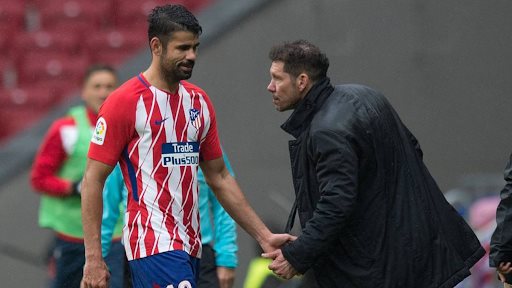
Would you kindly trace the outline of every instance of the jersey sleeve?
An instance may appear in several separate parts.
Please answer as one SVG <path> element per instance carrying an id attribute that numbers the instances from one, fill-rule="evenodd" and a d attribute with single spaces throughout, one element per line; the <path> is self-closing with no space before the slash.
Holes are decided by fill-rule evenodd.
<path id="1" fill-rule="evenodd" d="M 124 97 L 123 93 L 117 91 L 108 97 L 100 109 L 97 122 L 92 137 L 88 154 L 89 158 L 114 167 L 119 160 L 124 149 L 128 144 L 133 134 L 134 128 L 135 109 L 127 97 Z"/>
<path id="2" fill-rule="evenodd" d="M 210 123 L 209 128 L 205 137 L 201 142 L 200 148 L 200 152 L 201 160 L 206 161 L 216 159 L 222 157 L 222 152 L 219 138 L 217 129 L 216 116 L 215 111 L 213 105 L 206 95 L 205 99 L 209 113 Z"/>
<path id="3" fill-rule="evenodd" d="M 37 191 L 50 196 L 68 196 L 71 185 L 71 181 L 58 177 L 58 172 L 68 156 L 64 149 L 60 132 L 60 128 L 66 124 L 70 124 L 74 125 L 72 118 L 66 118 L 58 120 L 52 124 L 44 138 L 35 157 L 31 172 L 31 183 L 33 188 Z"/>

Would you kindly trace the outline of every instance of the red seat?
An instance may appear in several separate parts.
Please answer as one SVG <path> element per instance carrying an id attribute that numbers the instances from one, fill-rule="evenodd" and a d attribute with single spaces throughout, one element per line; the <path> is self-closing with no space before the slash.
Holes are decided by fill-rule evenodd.
<path id="1" fill-rule="evenodd" d="M 58 99 L 57 91 L 45 85 L 35 85 L 22 88 L 4 89 L 0 95 L 0 107 L 17 108 L 30 108 L 38 110 L 39 109 L 46 109 L 51 106 L 55 104 Z"/>
<path id="2" fill-rule="evenodd" d="M 0 107 L 0 125 L 3 129 L 0 129 L 0 144 L 10 137 L 17 135 L 36 123 L 40 119 L 49 111 L 45 109 L 35 109 L 32 107 L 25 107 L 21 106 L 17 107 Z"/>
<path id="3" fill-rule="evenodd" d="M 15 48 L 19 53 L 24 54 L 32 52 L 45 50 L 53 52 L 57 52 L 67 54 L 74 54 L 78 53 L 80 48 L 79 44 L 80 44 L 78 36 L 76 33 L 70 33 L 63 35 L 61 31 L 45 31 L 41 30 L 36 32 L 28 32 L 18 35 L 14 42 Z"/>
<path id="4" fill-rule="evenodd" d="M 48 1 L 38 1 L 39 8 L 42 26 L 45 29 L 50 29 L 62 25 L 82 29 L 96 29 L 109 26 L 112 13 L 112 1 L 96 0 L 50 0 Z"/>
<path id="5" fill-rule="evenodd" d="M 100 62 L 113 65 L 117 65 L 132 56 L 148 43 L 146 33 L 142 31 L 137 32 L 127 29 L 123 30 L 111 30 L 95 33 L 86 39 L 86 44 L 90 57 L 93 62 Z"/>
<path id="6" fill-rule="evenodd" d="M 13 37 L 16 33 L 15 34 L 12 30 L 8 30 L 4 31 L 0 30 L 0 55 L 7 56 L 11 51 L 13 46 Z"/>
<path id="7" fill-rule="evenodd" d="M 0 7 L 0 33 L 4 33 L 7 31 L 21 31 L 24 29 L 24 25 L 25 5 L 23 0 L 18 1 L 12 0 L 2 0 Z"/>
<path id="8" fill-rule="evenodd" d="M 9 60 L 2 57 L 0 57 L 0 89 L 7 88 L 12 88 L 16 87 L 17 83 L 17 72 L 14 65 Z"/>
<path id="9" fill-rule="evenodd" d="M 60 101 L 57 90 L 44 86 L 34 86 L 23 88 L 10 89 L 0 90 L 0 124 L 2 128 L 0 132 L 0 141 L 7 138 L 15 135 L 33 125 L 47 113 L 54 106 Z"/>
<path id="10" fill-rule="evenodd" d="M 79 86 L 86 68 L 90 63 L 88 58 L 84 56 L 80 57 L 58 53 L 50 54 L 43 54 L 33 53 L 26 56 L 22 61 L 19 71 L 19 79 L 18 83 L 23 87 L 26 85 L 34 85 L 40 83 L 47 85 L 50 88 L 60 90 L 58 83 L 71 84 Z"/>

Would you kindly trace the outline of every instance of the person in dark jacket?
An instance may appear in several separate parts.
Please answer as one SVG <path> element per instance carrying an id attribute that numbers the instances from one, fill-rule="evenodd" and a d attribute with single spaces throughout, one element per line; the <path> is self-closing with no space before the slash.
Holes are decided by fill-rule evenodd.
<path id="1" fill-rule="evenodd" d="M 501 200 L 497 208 L 496 217 L 497 226 L 492 236 L 490 248 L 489 263 L 491 267 L 496 267 L 500 280 L 509 284 L 512 284 L 512 208 L 512 156 L 511 154 L 509 163 L 505 169 L 504 176 L 506 183 L 500 194 Z"/>
<path id="2" fill-rule="evenodd" d="M 296 197 L 287 225 L 289 232 L 297 212 L 303 232 L 296 240 L 278 250 L 262 255 L 274 260 L 269 267 L 279 276 L 288 279 L 297 274 L 313 274 L 318 287 L 386 287 L 393 288 L 452 287 L 471 274 L 469 270 L 485 253 L 477 238 L 467 223 L 446 200 L 422 160 L 422 152 L 417 141 L 382 94 L 368 87 L 353 84 L 333 86 L 326 75 L 329 64 L 327 57 L 314 45 L 304 40 L 274 46 L 269 54 L 271 62 L 270 70 L 271 80 L 267 89 L 272 93 L 273 103 L 278 111 L 295 110 L 281 128 L 295 138 L 289 144 L 293 181 Z"/>

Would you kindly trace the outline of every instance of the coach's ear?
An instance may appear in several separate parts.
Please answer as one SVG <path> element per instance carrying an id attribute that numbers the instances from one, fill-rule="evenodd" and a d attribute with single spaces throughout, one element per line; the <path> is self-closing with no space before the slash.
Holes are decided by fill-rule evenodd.
<path id="1" fill-rule="evenodd" d="M 162 43 L 158 37 L 153 37 L 150 41 L 150 47 L 152 54 L 156 55 L 157 56 L 161 56 L 162 54 Z"/>
<path id="2" fill-rule="evenodd" d="M 309 76 L 305 73 L 301 73 L 296 79 L 296 83 L 297 87 L 301 93 L 302 92 L 305 91 L 306 88 L 309 88 L 310 85 L 311 87 L 311 82 Z M 308 90 L 310 89 L 306 89 Z"/>

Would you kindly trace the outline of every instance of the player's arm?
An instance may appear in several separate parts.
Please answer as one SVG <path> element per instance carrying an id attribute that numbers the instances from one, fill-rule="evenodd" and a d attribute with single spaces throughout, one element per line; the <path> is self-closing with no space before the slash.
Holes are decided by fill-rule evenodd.
<path id="1" fill-rule="evenodd" d="M 207 184 L 211 187 L 219 201 L 225 209 L 238 224 L 248 233 L 257 240 L 264 252 L 270 252 L 275 250 L 288 241 L 293 240 L 295 237 L 285 234 L 272 234 L 248 203 L 239 186 L 235 179 L 231 175 L 226 167 L 222 157 L 212 160 L 202 161 L 200 165 L 205 177 Z"/>
<path id="2" fill-rule="evenodd" d="M 237 265 L 237 253 L 238 247 L 236 241 L 237 236 L 236 231 L 236 224 L 229 214 L 225 210 L 221 205 L 215 196 L 212 190 L 208 187 L 207 191 L 208 201 L 210 204 L 213 218 L 214 238 L 214 249 L 216 253 L 216 261 L 217 267 L 225 267 L 234 269 Z M 235 176 L 225 152 L 223 156 L 225 165 L 231 175 L 231 176 Z"/>
<path id="3" fill-rule="evenodd" d="M 221 288 L 229 288 L 233 287 L 235 276 L 235 269 L 237 265 L 237 254 L 238 247 L 236 241 L 236 225 L 234 221 L 220 204 L 214 194 L 212 190 L 208 188 L 208 200 L 211 205 L 214 223 L 213 227 L 215 231 L 214 247 L 213 247 L 216 254 L 217 277 Z M 232 176 L 234 175 L 226 155 L 224 154 L 225 165 Z"/>
<path id="4" fill-rule="evenodd" d="M 70 180 L 64 179 L 58 176 L 58 172 L 68 156 L 64 149 L 60 133 L 62 121 L 56 121 L 50 128 L 44 138 L 35 157 L 32 168 L 30 178 L 31 184 L 34 190 L 43 194 L 56 197 L 63 197 L 71 195 L 74 190 L 73 184 Z"/>
<path id="5" fill-rule="evenodd" d="M 89 158 L 87 162 L 82 184 L 82 218 L 83 224 L 86 264 L 85 262 L 83 280 L 85 287 L 108 287 L 108 281 L 109 275 L 107 267 L 102 257 L 101 238 L 101 225 L 103 205 L 102 193 L 106 179 L 111 172 L 113 167 Z"/>

